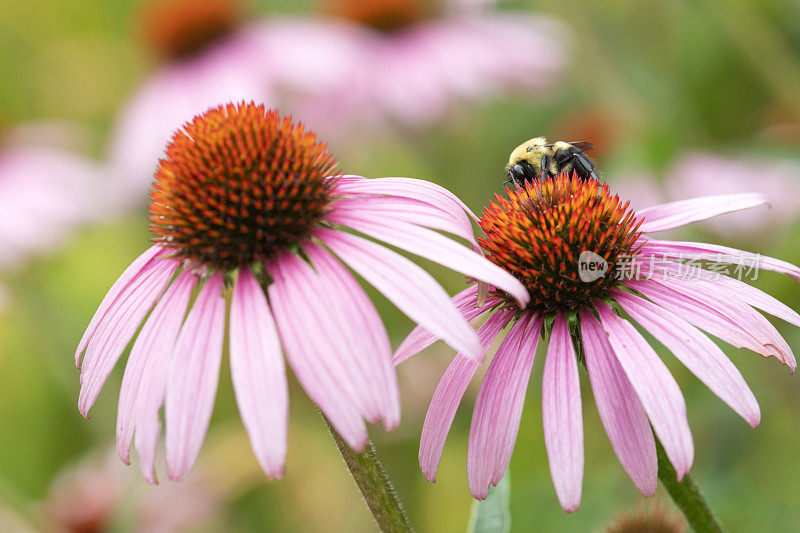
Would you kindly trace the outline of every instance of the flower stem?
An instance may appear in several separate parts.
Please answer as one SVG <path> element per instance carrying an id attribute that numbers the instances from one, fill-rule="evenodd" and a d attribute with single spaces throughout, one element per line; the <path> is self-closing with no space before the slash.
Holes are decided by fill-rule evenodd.
<path id="1" fill-rule="evenodd" d="M 684 475 L 682 481 L 678 482 L 676 472 L 668 458 L 657 436 L 656 441 L 658 464 L 658 475 L 661 482 L 667 490 L 674 502 L 683 513 L 693 530 L 699 533 L 713 532 L 721 533 L 723 529 L 710 509 L 697 487 L 688 474 Z"/>
<path id="2" fill-rule="evenodd" d="M 331 434 L 350 472 L 362 494 L 381 531 L 388 533 L 411 532 L 412 530 L 405 512 L 385 471 L 378 460 L 374 445 L 369 440 L 364 451 L 359 453 L 352 449 L 325 418 L 327 424 Z"/>

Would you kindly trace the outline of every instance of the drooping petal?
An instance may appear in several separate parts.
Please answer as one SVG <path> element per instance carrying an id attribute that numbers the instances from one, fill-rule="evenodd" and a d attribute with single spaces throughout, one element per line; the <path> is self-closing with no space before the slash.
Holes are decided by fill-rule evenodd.
<path id="1" fill-rule="evenodd" d="M 656 232 L 679 227 L 723 214 L 769 204 L 768 198 L 759 193 L 740 193 L 709 196 L 680 201 L 672 202 L 655 206 L 637 211 L 637 217 L 645 219 L 639 230 L 645 233 Z"/>
<path id="2" fill-rule="evenodd" d="M 474 213 L 456 196 L 446 189 L 434 183 L 424 180 L 401 177 L 387 177 L 337 183 L 337 192 L 344 194 L 362 194 L 385 195 L 408 198 L 426 202 L 433 206 L 454 214 L 465 213 L 474 220 L 478 220 Z"/>
<path id="3" fill-rule="evenodd" d="M 680 317 L 646 300 L 618 290 L 613 297 L 633 319 L 640 324 L 675 355 L 678 359 L 717 395 L 752 426 L 757 426 L 760 420 L 760 410 L 756 400 L 741 374 L 735 366 L 715 343 Z"/>
<path id="4" fill-rule="evenodd" d="M 340 321 L 341 330 L 350 336 L 351 344 L 358 348 L 353 353 L 360 375 L 371 392 L 367 401 L 378 408 L 375 414 L 383 420 L 385 429 L 394 429 L 400 421 L 400 399 L 397 378 L 391 358 L 391 347 L 387 332 L 376 309 L 363 289 L 342 263 L 321 246 L 309 242 L 304 249 L 319 272 L 323 284 L 331 289 L 330 304 L 332 308 L 339 307 L 335 313 L 346 319 Z"/>
<path id="5" fill-rule="evenodd" d="M 422 351 L 440 339 L 421 326 L 416 326 L 407 337 L 403 340 L 393 356 L 393 363 L 397 365 Z M 478 307 L 477 300 L 477 292 L 478 288 L 476 283 L 453 297 L 452 301 L 465 320 L 470 321 L 490 311 L 495 304 L 499 302 L 499 298 L 489 298 L 484 306 Z"/>
<path id="6" fill-rule="evenodd" d="M 478 367 L 477 363 L 461 354 L 457 354 L 443 375 L 435 391 L 425 418 L 420 441 L 419 462 L 423 474 L 429 481 L 434 482 L 447 435 L 451 426 L 458 406 L 471 379 Z M 513 316 L 511 311 L 498 311 L 487 319 L 483 325 L 477 329 L 477 333 L 484 350 L 487 350 L 494 339 Z"/>
<path id="7" fill-rule="evenodd" d="M 593 393 L 600 417 L 618 460 L 642 494 L 646 497 L 654 495 L 657 488 L 658 464 L 654 437 L 644 409 L 636 393 L 615 356 L 612 348 L 600 323 L 589 310 L 581 313 L 581 331 L 584 347 L 586 364 Z"/>
<path id="8" fill-rule="evenodd" d="M 209 278 L 197 297 L 179 334 L 169 366 L 165 398 L 166 446 L 167 471 L 170 479 L 179 480 L 188 474 L 195 462 L 205 437 L 212 414 L 217 388 L 222 353 L 225 324 L 225 300 L 221 294 L 224 281 L 224 274 L 214 273 Z"/>
<path id="9" fill-rule="evenodd" d="M 656 433 L 661 441 L 667 455 L 677 472 L 679 482 L 690 468 L 693 461 L 694 447 L 688 423 L 685 403 L 678 385 L 664 364 L 646 341 L 629 322 L 615 315 L 607 305 L 603 303 L 597 306 L 602 326 L 606 333 L 615 355 L 642 404 Z"/>
<path id="10" fill-rule="evenodd" d="M 569 513 L 577 510 L 580 505 L 584 462 L 582 412 L 579 378 L 576 357 L 566 317 L 562 312 L 556 316 L 546 356 L 542 385 L 542 411 L 545 443 L 554 487 L 562 508 Z"/>
<path id="11" fill-rule="evenodd" d="M 725 291 L 711 290 L 699 283 L 667 277 L 654 281 L 646 280 L 646 284 L 657 284 L 667 288 L 684 301 L 703 306 L 735 323 L 737 328 L 744 332 L 744 340 L 755 339 L 752 345 L 743 346 L 767 357 L 774 356 L 783 363 L 788 365 L 793 372 L 796 367 L 796 361 L 791 349 L 775 327 L 764 317 L 751 307 L 737 299 L 730 297 Z"/>
<path id="12" fill-rule="evenodd" d="M 626 282 L 626 285 L 636 290 L 660 306 L 680 316 L 685 320 L 699 328 L 738 348 L 745 348 L 765 356 L 776 355 L 772 347 L 767 348 L 753 336 L 752 332 L 745 329 L 733 318 L 727 316 L 710 306 L 693 298 L 681 294 L 670 288 L 651 280 L 632 280 Z"/>
<path id="13" fill-rule="evenodd" d="M 196 276 L 188 271 L 180 274 L 173 284 L 176 288 L 175 303 L 170 306 L 169 315 L 164 317 L 164 323 L 159 328 L 163 335 L 149 350 L 150 354 L 142 369 L 141 380 L 135 410 L 135 431 L 134 442 L 139 459 L 140 469 L 144 478 L 151 484 L 156 484 L 155 469 L 155 460 L 161 429 L 161 421 L 159 413 L 164 404 L 167 378 L 177 339 L 186 311 L 189 300 L 196 283 Z"/>
<path id="14" fill-rule="evenodd" d="M 367 431 L 362 417 L 363 383 L 359 383 L 342 363 L 348 361 L 348 349 L 339 331 L 329 323 L 330 312 L 320 305 L 314 292 L 317 288 L 314 282 L 315 274 L 309 266 L 288 252 L 267 266 L 274 281 L 268 288 L 269 300 L 288 361 L 303 388 L 349 445 L 355 449 L 362 451 L 367 441 Z M 309 279 L 314 284 L 309 286 Z"/>
<path id="15" fill-rule="evenodd" d="M 153 422 L 159 427 L 155 434 L 157 442 L 160 425 L 158 411 L 163 403 L 165 379 L 170 358 L 184 318 L 196 277 L 185 269 L 173 282 L 159 301 L 137 337 L 131 350 L 126 366 L 119 397 L 117 421 L 117 451 L 123 461 L 129 464 L 129 452 L 135 428 L 138 433 L 140 426 Z M 140 461 L 145 477 L 151 483 L 155 481 L 152 462 L 146 469 L 147 462 L 140 457 Z M 154 404 L 156 409 L 146 409 Z"/>
<path id="16" fill-rule="evenodd" d="M 800 282 L 800 268 L 787 262 L 770 257 L 752 253 L 724 246 L 703 243 L 672 241 L 663 241 L 651 239 L 644 242 L 640 250 L 642 255 L 652 255 L 660 258 L 705 260 L 714 261 L 722 263 L 739 264 L 748 268 L 752 267 L 761 270 L 769 270 L 788 275 Z"/>
<path id="17" fill-rule="evenodd" d="M 278 333 L 264 292 L 248 267 L 239 269 L 239 276 L 234 289 L 231 303 L 229 328 L 231 377 L 239 410 L 257 460 L 269 478 L 279 478 L 283 476 L 287 445 L 288 413 L 288 386 Z"/>
<path id="18" fill-rule="evenodd" d="M 498 349 L 483 380 L 477 396 L 469 436 L 467 470 L 471 494 L 478 499 L 485 499 L 490 486 L 495 486 L 505 474 L 509 464 L 518 432 L 525 397 L 542 321 L 540 315 L 524 314 L 514 325 Z"/>
<path id="19" fill-rule="evenodd" d="M 794 371 L 796 367 L 796 361 L 792 351 L 788 344 L 774 326 L 762 315 L 749 306 L 724 291 L 717 291 L 709 290 L 708 286 L 696 283 L 692 280 L 684 280 L 672 278 L 667 278 L 660 281 L 661 284 L 666 286 L 685 296 L 695 299 L 719 311 L 724 315 L 735 317 L 737 322 L 763 345 L 770 354 L 775 356 Z"/>
<path id="20" fill-rule="evenodd" d="M 478 247 L 471 222 L 464 216 L 456 219 L 449 213 L 427 203 L 416 199 L 386 196 L 363 196 L 337 199 L 331 206 L 334 210 L 341 210 L 354 213 L 371 218 L 410 223 L 450 233 L 466 240 L 476 247 Z"/>
<path id="21" fill-rule="evenodd" d="M 493 263 L 480 254 L 437 232 L 408 223 L 393 220 L 390 225 L 378 218 L 351 212 L 334 212 L 327 219 L 347 226 L 367 235 L 435 262 L 473 278 L 487 282 L 506 292 L 515 298 L 524 309 L 530 298 L 526 289 L 513 275 Z"/>
<path id="22" fill-rule="evenodd" d="M 176 261 L 165 259 L 148 263 L 139 273 L 122 291 L 100 321 L 94 334 L 89 341 L 81 368 L 80 380 L 81 386 L 78 403 L 79 410 L 83 416 L 88 418 L 88 413 L 98 396 L 103 385 L 152 305 L 161 295 L 178 266 Z"/>
<path id="23" fill-rule="evenodd" d="M 121 292 L 127 287 L 154 258 L 164 251 L 164 248 L 158 245 L 152 246 L 133 261 L 123 273 L 115 282 L 106 294 L 92 318 L 77 347 L 75 357 L 76 365 L 80 366 L 80 356 L 83 353 L 101 321 L 109 310 L 119 297 Z"/>
<path id="24" fill-rule="evenodd" d="M 664 260 L 652 256 L 634 259 L 635 268 L 640 270 L 643 275 L 657 280 L 659 276 L 666 276 L 690 278 L 694 281 L 706 281 L 709 291 L 716 291 L 722 288 L 733 297 L 740 299 L 749 305 L 782 319 L 800 328 L 800 315 L 785 304 L 768 294 L 740 280 L 721 273 L 708 270 L 688 264 Z"/>
<path id="25" fill-rule="evenodd" d="M 357 236 L 338 231 L 318 228 L 317 235 L 335 254 L 385 296 L 410 318 L 458 351 L 478 362 L 482 361 L 484 355 L 475 333 L 453 305 L 444 289 L 423 269 L 407 259 L 385 247 Z"/>

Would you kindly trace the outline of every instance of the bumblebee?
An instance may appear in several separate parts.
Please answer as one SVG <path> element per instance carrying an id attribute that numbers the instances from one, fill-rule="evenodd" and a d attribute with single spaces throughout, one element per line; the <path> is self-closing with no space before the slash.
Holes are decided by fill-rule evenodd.
<path id="1" fill-rule="evenodd" d="M 559 141 L 549 145 L 544 137 L 538 137 L 529 140 L 517 147 L 511 154 L 506 168 L 508 181 L 520 186 L 526 181 L 532 181 L 549 177 L 554 177 L 560 173 L 570 173 L 574 171 L 583 180 L 597 179 L 594 162 L 583 152 L 594 149 L 593 144 L 584 141 L 568 142 Z"/>

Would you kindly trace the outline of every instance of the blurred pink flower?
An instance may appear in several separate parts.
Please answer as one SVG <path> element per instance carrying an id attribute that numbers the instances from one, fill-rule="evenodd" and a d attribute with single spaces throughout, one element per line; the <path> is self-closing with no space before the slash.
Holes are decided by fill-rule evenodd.
<path id="1" fill-rule="evenodd" d="M 40 513 L 49 531 L 69 533 L 88 533 L 110 531 L 133 518 L 132 530 L 144 533 L 166 533 L 177 532 L 206 525 L 213 520 L 220 511 L 225 483 L 220 480 L 214 480 L 207 469 L 203 469 L 198 477 L 184 484 L 142 488 L 136 484 L 133 472 L 111 455 L 95 453 L 62 470 L 51 484 L 46 497 L 40 506 Z"/>
<path id="2" fill-rule="evenodd" d="M 733 157 L 703 152 L 691 152 L 680 158 L 667 175 L 665 183 L 670 198 L 679 198 L 691 195 L 734 193 L 749 191 L 760 192 L 770 199 L 771 210 L 765 207 L 741 213 L 725 215 L 711 222 L 711 227 L 720 234 L 729 237 L 739 237 L 746 235 L 761 236 L 765 230 L 797 219 L 800 208 L 800 161 L 777 158 L 755 157 Z"/>
<path id="3" fill-rule="evenodd" d="M 169 61 L 139 87 L 118 116 L 109 151 L 115 175 L 122 178 L 120 192 L 112 196 L 127 205 L 140 202 L 148 188 L 159 157 L 175 126 L 224 101 L 254 100 L 277 104 L 317 130 L 342 140 L 346 133 L 372 131 L 372 127 L 395 123 L 418 125 L 435 123 L 457 100 L 478 99 L 513 91 L 538 92 L 552 85 L 566 61 L 563 40 L 568 31 L 554 20 L 525 13 L 501 13 L 488 8 L 480 13 L 468 6 L 473 2 L 453 2 L 438 4 L 441 16 L 408 18 L 402 8 L 417 2 L 358 1 L 358 10 L 369 15 L 359 23 L 339 16 L 308 18 L 271 18 L 240 25 L 234 0 L 203 0 L 200 4 L 215 6 L 199 10 L 190 0 L 161 0 L 154 2 L 154 18 L 161 22 L 149 40 L 157 42 Z M 382 32 L 371 25 L 393 15 L 405 23 Z"/>
<path id="4" fill-rule="evenodd" d="M 11 268 L 34 253 L 51 249 L 64 241 L 76 225 L 89 219 L 103 209 L 95 209 L 104 173 L 100 165 L 68 148 L 62 148 L 58 137 L 66 129 L 81 131 L 66 124 L 39 123 L 21 125 L 5 133 L 0 140 L 0 268 Z M 37 131 L 40 135 L 37 143 L 31 139 Z"/>
<path id="5" fill-rule="evenodd" d="M 754 267 L 784 273 L 800 281 L 800 268 L 782 261 L 712 244 L 656 240 L 649 235 L 729 212 L 765 205 L 766 199 L 758 194 L 718 195 L 659 205 L 635 212 L 599 183 L 562 175 L 554 180 L 507 191 L 509 198 L 499 197 L 485 211 L 480 223 L 487 237 L 479 241 L 494 262 L 515 274 L 532 296 L 529 304 L 521 308 L 502 290 L 493 289 L 483 302 L 477 286 L 468 288 L 452 299 L 467 320 L 489 316 L 477 332 L 485 350 L 504 328 L 511 326 L 490 364 L 477 396 L 469 435 L 467 472 L 472 496 L 485 499 L 490 486 L 496 485 L 506 472 L 514 448 L 531 371 L 540 337 L 548 339 L 542 386 L 542 406 L 545 443 L 555 492 L 564 511 L 571 512 L 580 506 L 584 459 L 584 444 L 578 358 L 584 358 L 600 417 L 620 462 L 644 497 L 655 494 L 657 482 L 656 433 L 680 478 L 690 470 L 695 452 L 684 400 L 676 381 L 648 342 L 628 320 L 617 313 L 618 307 L 672 352 L 692 372 L 753 427 L 760 422 L 760 406 L 736 367 L 701 329 L 733 345 L 776 358 L 794 371 L 797 362 L 785 339 L 756 308 L 800 327 L 800 316 L 783 303 L 736 278 L 678 262 L 691 257 L 723 264 L 758 260 Z M 434 482 L 440 458 L 456 409 L 479 364 L 473 359 L 458 353 L 441 379 L 431 402 L 421 435 L 419 462 L 425 477 Z M 436 336 L 419 325 L 398 348 L 393 360 L 398 364 L 436 341 Z M 592 261 L 595 270 L 580 267 Z"/>
<path id="6" fill-rule="evenodd" d="M 104 212 L 103 204 L 98 205 L 104 185 L 104 173 L 101 165 L 80 154 L 72 141 L 82 135 L 83 129 L 70 124 L 43 122 L 18 125 L 4 132 L 0 140 L 0 271 L 9 271 L 37 254 L 57 249 L 80 224 L 101 216 Z M 8 295 L 0 286 L 0 308 Z"/>
<path id="7" fill-rule="evenodd" d="M 203 443 L 213 409 L 227 321 L 233 385 L 242 418 L 257 459 L 269 477 L 283 476 L 286 448 L 288 401 L 283 352 L 303 388 L 350 445 L 361 450 L 368 440 L 364 419 L 394 429 L 400 418 L 400 405 L 389 340 L 377 312 L 345 263 L 410 317 L 477 361 L 483 354 L 476 335 L 434 279 L 414 263 L 386 247 L 343 230 L 343 226 L 478 279 L 487 280 L 526 302 L 527 293 L 515 278 L 471 249 L 432 230 L 443 230 L 475 243 L 467 208 L 449 192 L 429 182 L 407 178 L 367 178 L 335 175 L 336 163 L 323 144 L 288 118 L 253 104 L 229 105 L 208 111 L 176 133 L 156 173 L 151 200 L 151 228 L 158 237 L 157 243 L 135 260 L 112 287 L 92 319 L 75 353 L 81 370 L 80 412 L 86 417 L 114 365 L 153 306 L 132 347 L 124 375 L 118 409 L 117 448 L 126 463 L 134 436 L 144 478 L 155 483 L 154 461 L 160 430 L 159 409 L 165 408 L 167 472 L 172 480 L 188 474 Z M 226 321 L 226 300 L 230 298 L 230 317 Z"/>
<path id="8" fill-rule="evenodd" d="M 552 86 L 566 62 L 565 42 L 568 30 L 553 19 L 521 12 L 500 12 L 491 7 L 492 2 L 439 2 L 380 0 L 341 0 L 329 2 L 328 11 L 335 19 L 289 19 L 266 22 L 258 35 L 263 41 L 280 101 L 292 95 L 289 105 L 298 117 L 319 128 L 392 123 L 420 126 L 436 123 L 457 101 L 476 100 L 518 91 L 538 93 Z"/>
<path id="9" fill-rule="evenodd" d="M 91 533 L 109 530 L 129 489 L 131 477 L 131 473 L 108 453 L 98 456 L 90 456 L 77 463 L 62 470 L 51 483 L 42 510 L 45 520 L 55 531 Z"/>

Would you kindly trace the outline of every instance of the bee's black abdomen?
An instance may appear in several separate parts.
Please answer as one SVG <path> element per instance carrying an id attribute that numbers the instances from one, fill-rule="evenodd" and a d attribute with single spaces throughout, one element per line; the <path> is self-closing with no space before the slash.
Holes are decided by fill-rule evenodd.
<path id="1" fill-rule="evenodd" d="M 575 172 L 579 177 L 585 180 L 592 179 L 596 179 L 595 167 L 589 157 L 578 148 L 572 146 L 568 149 L 563 149 L 556 151 L 554 158 L 558 163 L 561 168 L 567 168 L 571 166 L 571 170 Z"/>

